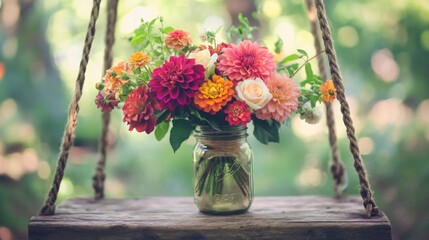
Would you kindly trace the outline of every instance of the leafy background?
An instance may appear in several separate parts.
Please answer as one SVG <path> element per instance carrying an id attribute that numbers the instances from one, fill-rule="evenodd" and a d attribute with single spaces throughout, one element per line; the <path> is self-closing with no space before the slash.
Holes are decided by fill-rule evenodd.
<path id="1" fill-rule="evenodd" d="M 429 140 L 429 70 L 427 63 L 429 56 L 429 2 L 422 0 L 395 1 L 385 0 L 343 1 L 327 1 L 327 8 L 333 27 L 333 34 L 359 142 L 377 203 L 388 216 L 392 224 L 394 239 L 425 239 L 429 234 L 429 193 L 426 189 L 429 182 L 428 144 Z M 26 239 L 28 219 L 39 211 L 51 183 L 69 102 L 72 95 L 90 10 L 87 0 L 62 1 L 58 0 L 0 0 L 0 239 Z M 238 12 L 257 12 L 259 29 L 257 37 L 271 48 L 279 35 L 285 43 L 285 54 L 292 53 L 299 47 L 314 55 L 305 8 L 300 0 L 235 1 L 231 0 L 190 0 L 176 1 L 173 8 L 170 0 L 147 1 L 139 0 L 120 1 L 116 43 L 114 47 L 115 62 L 127 57 L 133 51 L 126 39 L 142 18 L 149 19 L 162 14 L 167 24 L 190 31 L 195 41 L 203 24 L 208 27 L 229 26 Z M 120 110 L 113 115 L 106 185 L 108 197 L 191 196 L 192 168 L 191 156 L 194 140 L 188 140 L 176 154 L 170 149 L 167 138 L 160 143 L 154 137 L 130 132 L 121 121 Z M 333 195 L 329 166 L 329 150 L 325 122 L 310 127 L 295 116 L 288 126 L 282 127 L 280 144 L 261 145 L 252 136 L 248 139 L 255 153 L 254 170 L 256 195 Z M 103 36 L 105 29 L 105 14 L 103 5 L 87 72 L 75 142 L 59 194 L 59 202 L 68 197 L 92 197 L 91 178 L 94 170 L 101 117 L 93 102 L 96 91 L 94 87 L 102 75 Z M 359 186 L 350 155 L 338 104 L 335 104 L 341 156 L 346 165 L 348 180 L 347 194 L 358 194 Z"/>

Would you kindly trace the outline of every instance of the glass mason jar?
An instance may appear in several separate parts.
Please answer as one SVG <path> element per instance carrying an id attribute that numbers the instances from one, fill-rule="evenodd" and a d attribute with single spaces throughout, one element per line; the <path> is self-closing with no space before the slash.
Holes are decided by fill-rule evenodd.
<path id="1" fill-rule="evenodd" d="M 209 214 L 232 214 L 244 212 L 249 208 L 252 202 L 254 194 L 253 185 L 253 169 L 252 165 L 253 153 L 246 139 L 247 135 L 247 127 L 240 126 L 225 126 L 221 127 L 222 131 L 216 130 L 208 126 L 198 126 L 194 132 L 197 141 L 193 152 L 194 174 L 194 199 L 195 203 L 201 212 Z"/>

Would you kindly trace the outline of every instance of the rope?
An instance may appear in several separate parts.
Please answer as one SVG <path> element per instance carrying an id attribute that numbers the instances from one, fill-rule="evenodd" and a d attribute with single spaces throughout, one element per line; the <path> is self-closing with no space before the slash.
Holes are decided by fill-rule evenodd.
<path id="1" fill-rule="evenodd" d="M 110 119 L 110 112 L 103 112 L 102 117 L 102 130 L 101 135 L 99 141 L 99 158 L 96 167 L 95 173 L 93 177 L 92 176 L 93 181 L 94 197 L 96 199 L 100 199 L 104 198 L 104 185 L 105 175 L 104 171 L 106 163 L 107 150 L 108 140 L 108 131 Z M 117 9 L 119 0 L 109 0 L 107 8 L 107 26 L 105 38 L 104 66 L 103 73 L 110 68 L 112 64 L 113 58 L 112 54 L 112 50 L 115 39 L 115 27 L 117 16 Z"/>
<path id="2" fill-rule="evenodd" d="M 352 120 L 350 116 L 350 111 L 348 103 L 345 97 L 345 92 L 339 67 L 337 63 L 336 54 L 333 44 L 330 28 L 327 21 L 326 12 L 323 0 L 315 0 L 315 4 L 322 34 L 322 37 L 324 41 L 325 49 L 328 59 L 332 79 L 337 90 L 337 98 L 341 105 L 341 111 L 343 115 L 343 121 L 346 127 L 348 138 L 350 142 L 350 150 L 354 159 L 354 166 L 358 174 L 361 189 L 360 193 L 363 200 L 363 204 L 366 210 L 366 214 L 368 218 L 378 214 L 378 209 L 372 197 L 372 193 L 369 182 L 368 182 L 365 169 L 361 157 L 358 145 L 356 138 Z"/>
<path id="3" fill-rule="evenodd" d="M 333 176 L 334 183 L 334 187 L 337 197 L 341 197 L 343 192 L 347 185 L 341 186 L 342 182 L 344 178 L 344 167 L 341 161 L 338 153 L 337 140 L 335 125 L 334 115 L 331 103 L 325 103 L 326 115 L 326 120 L 328 128 L 328 134 L 331 153 L 333 160 L 331 167 L 331 172 Z M 306 0 L 308 15 L 310 21 L 311 29 L 314 38 L 314 42 L 316 53 L 322 53 L 322 44 L 320 40 L 320 36 L 316 16 L 316 10 L 312 0 Z M 317 58 L 319 71 L 323 80 L 326 81 L 328 78 L 325 62 L 324 55 L 320 54 Z"/>
<path id="4" fill-rule="evenodd" d="M 56 171 L 53 182 L 46 201 L 40 212 L 40 215 L 53 215 L 55 212 L 55 201 L 56 201 L 59 189 L 64 173 L 70 149 L 73 145 L 75 129 L 77 124 L 77 117 L 79 110 L 78 103 L 82 94 L 82 90 L 85 79 L 85 74 L 91 47 L 95 32 L 95 27 L 99 12 L 100 4 L 101 0 L 94 0 L 84 45 L 83 52 L 75 87 L 75 93 L 69 108 L 68 117 L 68 121 L 65 127 L 58 160 Z"/>

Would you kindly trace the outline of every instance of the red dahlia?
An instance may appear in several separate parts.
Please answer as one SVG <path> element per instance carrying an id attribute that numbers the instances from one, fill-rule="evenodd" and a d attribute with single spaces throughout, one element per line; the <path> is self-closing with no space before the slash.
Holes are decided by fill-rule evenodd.
<path id="1" fill-rule="evenodd" d="M 150 93 L 148 89 L 144 86 L 141 86 L 131 92 L 126 100 L 125 104 L 122 108 L 124 116 L 123 121 L 127 123 L 130 131 L 134 129 L 138 132 L 145 132 L 148 134 L 154 130 L 158 117 L 154 115 L 154 110 L 162 110 L 157 100 Z"/>

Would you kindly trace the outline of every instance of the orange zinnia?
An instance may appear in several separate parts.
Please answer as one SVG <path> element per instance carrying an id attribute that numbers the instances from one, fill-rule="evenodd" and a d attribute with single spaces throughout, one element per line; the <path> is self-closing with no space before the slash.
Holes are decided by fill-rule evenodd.
<path id="1" fill-rule="evenodd" d="M 135 68 L 142 68 L 149 63 L 150 63 L 151 58 L 146 54 L 142 52 L 135 52 L 135 53 L 131 55 L 128 61 L 129 61 L 130 67 Z"/>
<path id="2" fill-rule="evenodd" d="M 211 80 L 206 81 L 200 86 L 198 91 L 194 97 L 194 102 L 197 108 L 202 110 L 207 113 L 214 114 L 220 111 L 222 107 L 232 100 L 232 98 L 235 93 L 232 81 L 223 78 L 217 75 L 213 75 Z"/>
<path id="3" fill-rule="evenodd" d="M 108 94 L 112 92 L 118 92 L 127 81 L 128 83 L 127 75 L 132 74 L 131 70 L 130 70 L 124 62 L 121 62 L 107 70 L 105 75 L 103 79 L 104 89 L 105 87 L 105 92 Z"/>
<path id="4" fill-rule="evenodd" d="M 180 50 L 193 43 L 192 39 L 189 37 L 189 33 L 185 31 L 181 30 L 174 30 L 170 32 L 165 36 L 165 42 L 168 48 L 178 50 Z"/>
<path id="5" fill-rule="evenodd" d="M 323 102 L 327 103 L 327 102 L 331 103 L 335 100 L 336 96 L 336 89 L 334 85 L 332 80 L 328 80 L 322 85 L 321 85 L 319 89 L 322 93 L 322 98 Z"/>

